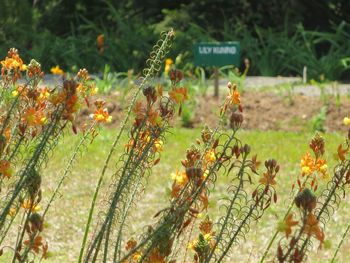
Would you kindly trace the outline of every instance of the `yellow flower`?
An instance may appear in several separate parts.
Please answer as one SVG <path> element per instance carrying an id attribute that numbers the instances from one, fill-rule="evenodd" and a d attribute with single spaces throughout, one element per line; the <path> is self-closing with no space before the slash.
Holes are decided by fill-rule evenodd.
<path id="1" fill-rule="evenodd" d="M 137 253 L 134 253 L 132 257 L 135 262 L 137 262 L 141 259 L 142 255 L 140 252 L 135 252 Z"/>
<path id="2" fill-rule="evenodd" d="M 8 213 L 8 214 L 10 217 L 14 217 L 15 216 L 17 211 L 16 208 L 12 207 L 11 207 Z"/>
<path id="3" fill-rule="evenodd" d="M 170 58 L 169 58 L 165 60 L 165 71 L 164 69 L 166 75 L 167 74 L 168 74 L 171 68 L 172 63 L 173 65 L 173 60 Z"/>
<path id="4" fill-rule="evenodd" d="M 15 91 L 12 91 L 12 95 L 13 97 L 17 97 L 19 93 L 17 90 L 13 90 Z"/>
<path id="5" fill-rule="evenodd" d="M 196 239 L 191 242 L 189 242 L 188 247 L 189 249 L 194 250 L 195 250 L 195 248 L 198 244 L 198 240 Z"/>
<path id="6" fill-rule="evenodd" d="M 173 64 L 173 60 L 171 58 L 167 58 L 165 61 L 165 64 L 168 65 L 172 65 Z"/>
<path id="7" fill-rule="evenodd" d="M 40 94 L 38 98 L 39 101 L 43 101 L 48 99 L 50 96 L 50 92 L 48 88 L 46 87 L 44 88 L 43 88 L 39 90 Z"/>
<path id="8" fill-rule="evenodd" d="M 312 173 L 312 169 L 311 171 L 310 167 L 306 166 L 303 166 L 302 169 L 302 174 L 309 175 Z"/>
<path id="9" fill-rule="evenodd" d="M 64 72 L 57 64 L 56 66 L 51 68 L 51 70 L 50 70 L 52 74 L 57 75 L 63 75 L 64 73 Z"/>
<path id="10" fill-rule="evenodd" d="M 204 179 L 209 175 L 209 171 L 210 170 L 206 169 L 203 174 L 202 177 L 203 175 L 203 179 Z"/>
<path id="11" fill-rule="evenodd" d="M 40 205 L 36 204 L 32 204 L 32 201 L 30 199 L 26 199 L 22 202 L 21 206 L 26 210 L 32 209 L 31 210 L 32 212 L 36 212 L 40 211 L 41 207 Z"/>
<path id="12" fill-rule="evenodd" d="M 162 140 L 158 139 L 154 142 L 154 148 L 156 152 L 161 152 L 163 149 L 164 142 Z"/>
<path id="13" fill-rule="evenodd" d="M 303 175 L 310 175 L 313 171 L 314 173 L 315 167 L 315 160 L 314 160 L 309 152 L 308 152 L 301 158 L 300 167 L 301 165 L 301 170 Z"/>
<path id="14" fill-rule="evenodd" d="M 184 185 L 188 180 L 187 176 L 185 172 L 182 172 L 176 171 L 176 173 L 172 173 L 171 176 L 173 180 L 174 180 L 176 184 L 180 185 Z"/>
<path id="15" fill-rule="evenodd" d="M 345 125 L 350 126 L 350 118 L 346 117 L 343 119 L 344 126 Z"/>
<path id="16" fill-rule="evenodd" d="M 209 243 L 212 239 L 213 238 L 212 233 L 208 233 L 204 235 L 204 237 L 205 241 Z"/>
<path id="17" fill-rule="evenodd" d="M 104 109 L 100 108 L 95 111 L 94 114 L 91 114 L 90 117 L 94 119 L 96 122 L 100 122 L 109 123 L 112 121 L 112 116 L 109 115 L 107 108 Z"/>
<path id="18" fill-rule="evenodd" d="M 215 161 L 216 159 L 215 151 L 214 149 L 210 149 L 210 150 L 206 152 L 205 156 L 205 160 L 207 163 L 211 163 Z"/>

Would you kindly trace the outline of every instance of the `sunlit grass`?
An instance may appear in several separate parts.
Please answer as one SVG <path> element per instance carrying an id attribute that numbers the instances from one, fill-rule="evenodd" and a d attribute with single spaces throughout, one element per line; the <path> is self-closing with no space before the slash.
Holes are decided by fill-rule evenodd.
<path id="1" fill-rule="evenodd" d="M 60 191 L 61 197 L 55 201 L 47 217 L 45 233 L 52 256 L 46 262 L 75 262 L 78 255 L 92 195 L 105 157 L 117 130 L 110 129 L 101 131 L 95 142 L 89 146 L 89 150 L 80 159 Z M 258 153 L 258 159 L 262 161 L 269 158 L 275 158 L 279 162 L 281 169 L 277 179 L 278 202 L 276 206 L 272 206 L 257 224 L 253 223 L 251 232 L 247 235 L 247 239 L 232 255 L 228 262 L 257 262 L 278 222 L 285 212 L 290 200 L 290 194 L 291 186 L 300 169 L 300 158 L 308 149 L 308 142 L 313 134 L 309 133 L 298 133 L 271 131 L 267 132 L 253 131 L 240 131 L 239 136 L 243 143 L 251 145 L 252 154 Z M 155 221 L 153 217 L 158 210 L 166 208 L 171 184 L 170 173 L 182 168 L 180 161 L 184 158 L 186 149 L 191 146 L 200 135 L 200 129 L 186 129 L 176 128 L 168 135 L 160 163 L 154 169 L 154 173 L 148 178 L 148 185 L 141 199 L 137 201 L 138 206 L 133 211 L 128 226 L 129 235 L 136 237 L 150 224 Z M 77 139 L 76 135 L 67 135 L 58 146 L 57 150 L 47 166 L 46 173 L 43 177 L 43 196 L 48 197 L 61 176 L 60 171 L 64 166 L 64 161 L 70 156 L 67 155 Z M 348 221 L 348 207 L 346 198 L 331 220 L 326 229 L 326 237 L 335 246 L 340 238 L 339 234 L 344 230 Z M 208 213 L 215 218 L 219 213 L 220 198 L 225 195 L 226 183 L 231 178 L 218 178 L 218 183 L 211 193 L 211 201 L 209 205 Z M 334 164 L 333 153 L 344 138 L 339 134 L 325 134 L 327 159 L 331 168 Z M 334 250 L 322 250 L 317 256 L 310 254 L 310 262 L 326 262 Z M 339 262 L 345 262 L 350 259 L 345 252 L 349 246 L 345 243 L 340 254 Z M 116 152 L 120 154 L 125 145 L 121 144 Z M 108 175 L 104 185 L 108 186 L 107 181 L 111 174 Z M 101 191 L 103 195 L 107 191 Z M 319 261 L 319 257 L 325 260 Z M 44 199 L 43 203 L 48 200 Z"/>

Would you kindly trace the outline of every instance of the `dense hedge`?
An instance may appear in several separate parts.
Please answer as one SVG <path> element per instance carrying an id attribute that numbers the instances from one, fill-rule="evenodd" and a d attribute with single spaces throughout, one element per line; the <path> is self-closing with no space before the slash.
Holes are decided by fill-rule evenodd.
<path id="1" fill-rule="evenodd" d="M 35 57 L 43 63 L 44 69 L 48 70 L 51 66 L 58 64 L 66 70 L 71 70 L 84 66 L 93 71 L 101 71 L 105 64 L 109 64 L 114 70 L 125 71 L 130 68 L 140 69 L 152 43 L 158 38 L 160 31 L 172 27 L 177 31 L 177 39 L 171 55 L 174 59 L 180 53 L 182 60 L 182 67 L 191 66 L 192 56 L 191 47 L 194 42 L 204 40 L 239 40 L 242 44 L 243 57 L 250 57 L 252 61 L 252 69 L 250 74 L 277 75 L 291 75 L 300 74 L 303 66 L 308 66 L 313 77 L 323 74 L 329 79 L 335 79 L 346 76 L 347 59 L 350 55 L 349 42 L 350 2 L 345 0 L 318 1 L 314 0 L 294 0 L 282 1 L 274 0 L 256 1 L 236 0 L 232 1 L 218 0 L 213 1 L 209 0 L 101 0 L 1 0 L 0 5 L 0 54 L 2 58 L 11 46 L 17 47 L 25 58 Z M 105 35 L 104 52 L 99 52 L 96 43 L 96 37 L 101 34 Z M 296 53 L 302 54 L 292 59 L 290 55 Z"/>

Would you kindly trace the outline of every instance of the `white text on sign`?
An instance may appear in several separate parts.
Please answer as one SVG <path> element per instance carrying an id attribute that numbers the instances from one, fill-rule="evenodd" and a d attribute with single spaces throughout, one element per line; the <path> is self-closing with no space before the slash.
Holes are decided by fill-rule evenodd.
<path id="1" fill-rule="evenodd" d="M 199 54 L 236 54 L 236 47 L 234 46 L 229 46 L 225 47 L 221 46 L 222 47 L 208 47 L 202 46 L 200 47 L 199 48 Z"/>

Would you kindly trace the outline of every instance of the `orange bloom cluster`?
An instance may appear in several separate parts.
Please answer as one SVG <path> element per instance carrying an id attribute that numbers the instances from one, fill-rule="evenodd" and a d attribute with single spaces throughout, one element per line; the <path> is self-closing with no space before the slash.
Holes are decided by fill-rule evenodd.
<path id="1" fill-rule="evenodd" d="M 313 157 L 309 151 L 301 158 L 300 163 L 301 171 L 301 175 L 303 179 L 302 183 L 298 177 L 297 182 L 300 191 L 308 185 L 316 192 L 318 185 L 318 175 L 320 175 L 322 179 L 327 180 L 331 177 L 330 176 L 328 170 L 328 166 L 326 161 L 323 157 L 325 151 L 324 148 L 324 140 L 320 135 L 316 134 L 309 144 L 314 156 Z M 294 189 L 294 183 L 293 186 Z M 338 151 L 339 153 L 339 148 Z"/>
<path id="2" fill-rule="evenodd" d="M 214 164 L 217 160 L 215 150 L 217 142 L 213 142 L 212 148 L 207 149 L 203 153 L 195 146 L 187 150 L 186 159 L 182 161 L 182 164 L 185 169 L 183 172 L 177 171 L 171 175 L 173 180 L 171 196 L 176 199 L 180 197 L 179 195 L 185 187 L 187 187 L 185 193 L 182 194 L 186 195 L 191 196 L 191 194 L 197 190 L 207 178 L 209 171 Z M 208 195 L 204 186 L 201 193 L 199 198 L 200 204 L 200 209 L 203 210 L 207 208 L 208 204 Z M 205 129 L 202 133 L 202 139 L 207 137 L 204 134 L 209 132 Z M 197 205 L 195 205 L 195 209 L 192 211 L 197 211 Z"/>
<path id="3" fill-rule="evenodd" d="M 7 57 L 4 60 L 0 61 L 2 67 L 1 72 L 2 78 L 6 81 L 7 81 L 11 80 L 13 83 L 21 77 L 21 71 L 26 71 L 27 67 L 23 62 L 18 53 L 18 50 L 14 48 L 11 48 L 8 53 Z"/>
<path id="4" fill-rule="evenodd" d="M 37 109 L 33 107 L 29 107 L 31 108 L 27 108 L 24 113 L 22 118 L 22 122 L 24 125 L 31 126 L 41 126 L 45 124 L 47 119 L 45 116 L 44 110 L 43 108 Z"/>
<path id="5" fill-rule="evenodd" d="M 301 158 L 300 166 L 301 166 L 302 175 L 309 175 L 315 172 L 319 172 L 325 179 L 328 175 L 328 171 L 327 173 L 328 167 L 326 163 L 326 160 L 312 158 L 311 154 L 308 152 L 307 151 L 306 155 Z"/>
<path id="6" fill-rule="evenodd" d="M 179 104 L 181 104 L 188 99 L 187 89 L 184 87 L 180 87 L 176 88 L 173 88 L 169 93 L 170 98 L 176 103 Z"/>
<path id="7" fill-rule="evenodd" d="M 221 115 L 225 113 L 229 107 L 234 109 L 237 107 L 239 111 L 242 111 L 241 100 L 240 94 L 237 89 L 237 85 L 232 85 L 230 81 L 227 85 L 227 86 L 229 90 L 229 95 L 227 96 L 223 106 L 221 109 L 220 113 Z"/>
<path id="8" fill-rule="evenodd" d="M 162 119 L 161 115 L 159 111 L 155 110 L 151 107 L 147 109 L 146 106 L 145 108 L 139 100 L 135 105 L 133 111 L 136 116 L 134 124 L 137 126 L 141 125 L 144 121 L 152 127 L 160 126 L 162 123 Z"/>
<path id="9" fill-rule="evenodd" d="M 148 256 L 143 260 L 148 263 L 165 263 L 167 262 L 165 258 L 170 254 L 170 251 L 169 250 L 166 254 L 168 255 L 162 255 L 159 250 L 158 248 L 153 248 L 150 252 Z M 142 252 L 140 251 L 135 251 L 129 259 L 123 261 L 123 263 L 138 263 L 142 256 Z M 137 244 L 137 240 L 136 242 L 133 238 L 128 241 L 127 242 L 125 247 L 126 251 L 129 251 L 135 248 Z"/>
<path id="10" fill-rule="evenodd" d="M 94 112 L 95 113 L 89 116 L 94 119 L 96 122 L 101 123 L 110 123 L 112 120 L 112 116 L 109 115 L 108 110 L 107 108 L 101 109 L 103 108 L 99 108 Z"/>
<path id="11" fill-rule="evenodd" d="M 132 138 L 129 141 L 125 146 L 128 153 L 132 150 L 136 153 L 136 156 L 140 156 L 143 152 L 147 146 L 151 146 L 151 151 L 152 149 L 154 153 L 159 153 L 164 150 L 163 149 L 163 142 L 160 138 L 154 139 L 152 139 L 152 135 L 151 135 L 149 131 L 144 131 L 139 134 L 137 140 Z M 150 145 L 151 141 L 152 140 L 152 145 Z"/>
<path id="12" fill-rule="evenodd" d="M 305 225 L 304 232 L 306 234 L 309 236 L 313 236 L 322 243 L 324 242 L 325 235 L 319 225 L 319 221 L 313 213 L 309 213 L 307 216 L 307 220 Z"/>
<path id="13" fill-rule="evenodd" d="M 76 76 L 68 80 L 63 78 L 63 87 L 45 87 L 40 85 L 44 75 L 38 62 L 31 60 L 29 64 L 25 66 L 16 49 L 11 49 L 5 59 L 0 62 L 1 68 L 1 78 L 0 82 L 3 99 L 0 108 L 0 125 L 1 129 L 0 140 L 0 192 L 2 187 L 8 191 L 12 191 L 12 187 L 22 185 L 18 192 L 18 196 L 14 196 L 13 202 L 6 204 L 7 214 L 13 218 L 19 213 L 23 213 L 25 220 L 22 228 L 25 234 L 19 236 L 17 247 L 26 247 L 15 252 L 19 261 L 28 261 L 28 258 L 20 258 L 40 253 L 43 259 L 47 256 L 48 244 L 43 241 L 42 234 L 44 222 L 44 218 L 38 214 L 42 198 L 41 183 L 41 175 L 37 172 L 40 168 L 42 156 L 50 151 L 50 142 L 56 139 L 70 121 L 73 125 L 73 129 L 75 133 L 74 121 L 76 114 L 84 102 L 89 106 L 89 98 L 96 93 L 96 88 L 90 80 L 87 70 L 80 70 Z M 20 170 L 19 174 L 28 179 L 25 184 L 12 184 L 6 185 L 5 178 L 10 178 L 13 174 L 16 167 L 25 167 L 29 159 L 31 168 L 24 171 Z M 98 108 L 94 115 L 95 122 L 107 122 L 112 119 L 104 109 Z M 36 148 L 34 152 L 28 151 L 36 157 L 27 156 L 26 148 L 31 145 Z M 52 73 L 59 74 L 65 73 L 57 66 Z M 26 81 L 18 83 L 21 76 Z M 39 140 L 32 139 L 41 136 Z M 160 142 L 156 146 L 160 148 Z"/>

